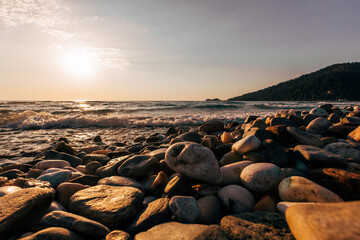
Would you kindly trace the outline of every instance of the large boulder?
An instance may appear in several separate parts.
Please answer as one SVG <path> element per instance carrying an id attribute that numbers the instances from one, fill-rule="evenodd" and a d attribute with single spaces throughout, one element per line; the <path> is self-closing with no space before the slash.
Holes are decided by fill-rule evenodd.
<path id="1" fill-rule="evenodd" d="M 317 239 L 321 240 L 332 239 L 358 239 L 360 235 L 360 223 L 359 219 L 360 211 L 360 201 L 354 201 L 356 202 L 334 203 L 306 204 L 297 204 L 289 207 L 285 213 L 286 219 L 291 231 L 297 240 L 302 240 Z"/>
<path id="2" fill-rule="evenodd" d="M 175 144 L 168 148 L 166 152 L 165 159 L 166 163 L 173 171 L 177 172 L 194 179 L 209 183 L 218 184 L 221 182 L 222 178 L 219 168 L 219 164 L 213 152 L 209 149 L 199 144 L 190 142 L 181 142 Z"/>
<path id="3" fill-rule="evenodd" d="M 74 232 L 65 228 L 59 227 L 51 227 L 39 231 L 25 237 L 21 238 L 21 240 L 43 240 L 47 239 L 56 240 L 85 240 L 81 236 Z"/>
<path id="4" fill-rule="evenodd" d="M 303 144 L 310 145 L 318 147 L 323 147 L 324 145 L 324 144 L 320 137 L 317 136 L 313 134 L 306 132 L 303 131 L 297 128 L 292 127 L 288 127 L 286 128 L 288 132 L 288 133 L 296 139 L 299 143 Z"/>
<path id="5" fill-rule="evenodd" d="M 2 197 L 0 197 L 0 236 L 4 238 L 10 237 L 13 233 L 17 232 L 29 223 L 29 219 L 34 219 L 40 216 L 45 213 L 48 208 L 53 200 L 54 192 L 48 189 L 42 188 L 30 188 L 28 189 L 20 190 Z"/>
<path id="6" fill-rule="evenodd" d="M 127 223 L 138 211 L 144 198 L 143 192 L 136 188 L 130 187 L 121 187 L 105 185 L 100 185 L 92 187 L 77 192 L 70 198 L 69 207 L 70 211 L 72 212 L 99 222 L 110 228 L 118 227 Z"/>

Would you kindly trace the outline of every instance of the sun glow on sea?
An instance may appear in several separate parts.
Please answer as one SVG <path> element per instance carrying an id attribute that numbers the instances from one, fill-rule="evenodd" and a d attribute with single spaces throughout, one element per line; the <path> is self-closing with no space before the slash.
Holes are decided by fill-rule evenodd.
<path id="1" fill-rule="evenodd" d="M 69 73 L 75 76 L 80 77 L 88 77 L 92 76 L 95 72 L 96 66 L 96 55 L 92 54 L 85 50 L 76 50 L 74 51 L 70 51 L 66 53 L 62 61 L 65 68 Z"/>

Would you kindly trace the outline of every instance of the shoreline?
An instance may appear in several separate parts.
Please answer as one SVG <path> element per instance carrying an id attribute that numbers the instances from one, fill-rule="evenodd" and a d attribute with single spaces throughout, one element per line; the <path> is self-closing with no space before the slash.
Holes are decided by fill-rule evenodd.
<path id="1" fill-rule="evenodd" d="M 0 236 L 11 239 L 35 239 L 42 236 L 66 236 L 70 239 L 119 239 L 115 236 L 125 236 L 129 239 L 157 239 L 183 236 L 187 239 L 193 239 L 197 236 L 207 237 L 214 236 L 218 239 L 238 239 L 254 236 L 258 238 L 301 239 L 305 236 L 340 236 L 342 229 L 348 229 L 347 236 L 357 237 L 355 229 L 360 227 L 355 215 L 346 214 L 348 210 L 360 209 L 360 153 L 360 112 L 358 106 L 340 108 L 325 104 L 307 111 L 300 111 L 292 109 L 283 109 L 276 114 L 267 117 L 249 116 L 242 122 L 234 121 L 210 120 L 199 126 L 181 126 L 156 128 L 151 131 L 133 133 L 131 128 L 126 128 L 130 135 L 124 134 L 123 138 L 108 129 L 95 128 L 93 132 L 76 129 L 67 131 L 68 136 L 50 135 L 41 146 L 47 144 L 46 148 L 36 150 L 36 156 L 30 156 L 23 162 L 0 160 L 0 209 L 4 213 L 0 220 Z M 338 221 L 327 215 L 329 208 L 339 212 L 338 217 L 340 221 L 337 228 L 325 229 L 321 227 Z M 309 218 L 320 219 L 311 223 L 319 229 L 315 232 L 306 220 L 305 210 L 315 214 Z M 45 135 L 60 129 L 42 129 Z M 169 229 L 174 232 L 174 236 L 167 236 Z"/>

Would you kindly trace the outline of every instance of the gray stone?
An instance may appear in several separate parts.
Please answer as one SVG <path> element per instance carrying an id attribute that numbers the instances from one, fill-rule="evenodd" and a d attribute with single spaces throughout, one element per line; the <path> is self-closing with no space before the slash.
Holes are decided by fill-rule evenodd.
<path id="1" fill-rule="evenodd" d="M 233 213 L 240 213 L 245 212 L 252 211 L 253 208 L 255 203 L 255 200 L 252 194 L 246 189 L 240 186 L 236 185 L 229 185 L 220 189 L 217 194 L 218 197 L 222 203 L 223 206 L 229 211 Z"/>
<path id="2" fill-rule="evenodd" d="M 127 232 L 133 235 L 140 232 L 145 231 L 157 225 L 167 221 L 170 220 L 171 214 L 170 207 L 169 209 L 169 204 L 170 200 L 167 198 L 161 198 L 153 201 L 149 203 L 147 207 L 135 217 L 127 228 L 126 232 Z"/>
<path id="3" fill-rule="evenodd" d="M 167 164 L 173 171 L 177 172 L 194 179 L 209 183 L 219 184 L 223 178 L 220 173 L 218 161 L 215 156 L 213 152 L 209 149 L 199 144 L 188 142 L 182 142 L 173 145 L 170 147 L 168 149 L 165 156 L 165 160 Z"/>
<path id="4" fill-rule="evenodd" d="M 198 130 L 200 131 L 198 132 L 204 132 L 210 134 L 214 132 L 222 131 L 224 128 L 224 123 L 222 121 L 218 120 L 210 120 L 200 126 Z"/>
<path id="5" fill-rule="evenodd" d="M 321 107 L 318 107 L 314 108 L 308 113 L 314 115 L 318 117 L 326 117 L 328 116 L 328 112 L 322 108 Z"/>
<path id="6" fill-rule="evenodd" d="M 34 168 L 40 169 L 57 168 L 63 168 L 67 166 L 70 166 L 70 163 L 64 160 L 42 160 L 34 165 Z"/>
<path id="7" fill-rule="evenodd" d="M 119 175 L 124 177 L 139 178 L 146 177 L 151 175 L 156 172 L 159 166 L 159 164 L 158 160 L 154 157 L 143 155 L 137 155 L 139 156 L 134 156 L 129 158 L 122 163 L 119 167 L 117 171 Z"/>
<path id="8" fill-rule="evenodd" d="M 302 144 L 310 145 L 318 147 L 323 147 L 324 145 L 324 144 L 320 137 L 317 136 L 313 134 L 305 132 L 297 128 L 291 127 L 287 127 L 287 130 L 291 136 L 293 136 L 296 140 Z"/>
<path id="9" fill-rule="evenodd" d="M 317 134 L 323 134 L 327 132 L 331 124 L 331 123 L 328 119 L 321 117 L 319 117 L 310 122 L 308 126 L 306 127 L 306 131 L 310 133 Z"/>
<path id="10" fill-rule="evenodd" d="M 103 165 L 105 165 L 109 162 L 110 158 L 106 155 L 102 154 L 86 154 L 82 159 L 82 164 L 85 165 L 93 161 L 95 161 L 99 162 Z"/>
<path id="11" fill-rule="evenodd" d="M 197 202 L 201 212 L 201 216 L 199 220 L 198 221 L 199 223 L 208 225 L 213 224 L 217 224 L 220 222 L 222 215 L 222 208 L 221 203 L 217 197 L 213 195 L 207 195 L 197 200 Z"/>
<path id="12" fill-rule="evenodd" d="M 236 142 L 232 145 L 232 150 L 237 152 L 237 153 L 242 155 L 248 152 L 257 150 L 258 149 L 261 147 L 261 142 L 257 137 L 253 136 L 248 136 Z"/>
<path id="13" fill-rule="evenodd" d="M 285 175 L 281 169 L 277 166 L 273 164 L 269 163 L 255 163 L 244 168 L 240 176 L 243 186 L 253 192 L 260 193 L 269 192 L 276 188 L 281 181 L 281 180 L 285 178 Z"/>
<path id="14" fill-rule="evenodd" d="M 348 165 L 347 160 L 336 154 L 332 153 L 320 148 L 314 146 L 304 145 L 299 145 L 295 147 L 295 151 L 299 153 L 300 153 L 303 158 L 303 160 L 308 166 L 315 167 L 337 167 L 344 168 Z"/>
<path id="15" fill-rule="evenodd" d="M 72 177 L 72 173 L 68 170 L 63 170 L 59 169 L 58 171 L 46 173 L 44 171 L 36 180 L 47 181 L 55 188 L 62 183 L 67 181 Z"/>
<path id="16" fill-rule="evenodd" d="M 75 167 L 81 164 L 82 163 L 82 159 L 79 158 L 69 154 L 65 153 L 58 152 L 56 151 L 50 150 L 45 152 L 45 158 L 48 159 L 54 159 L 65 160 L 69 162 L 72 167 Z"/>
<path id="17" fill-rule="evenodd" d="M 69 207 L 70 211 L 72 212 L 99 222 L 110 228 L 115 228 L 125 224 L 133 217 L 134 217 L 139 210 L 139 208 L 142 204 L 144 198 L 144 194 L 139 189 L 131 187 L 121 187 L 105 185 L 100 185 L 92 187 L 77 192 L 70 198 Z"/>
<path id="18" fill-rule="evenodd" d="M 241 161 L 239 162 L 238 162 L 230 164 L 220 167 L 220 171 L 222 176 L 223 176 L 223 179 L 221 183 L 223 185 L 236 184 L 240 184 L 241 182 L 240 175 L 243 169 L 249 165 L 254 163 L 250 161 Z"/>
<path id="19" fill-rule="evenodd" d="M 198 220 L 201 216 L 201 211 L 194 197 L 184 196 L 175 196 L 170 199 L 169 206 L 171 211 L 174 215 L 178 221 L 185 223 L 193 223 Z"/>
<path id="20" fill-rule="evenodd" d="M 102 185 L 121 186 L 125 186 L 134 187 L 139 189 L 144 192 L 144 188 L 141 183 L 131 178 L 119 176 L 110 176 L 112 177 L 101 178 L 103 179 L 99 180 L 98 185 Z"/>

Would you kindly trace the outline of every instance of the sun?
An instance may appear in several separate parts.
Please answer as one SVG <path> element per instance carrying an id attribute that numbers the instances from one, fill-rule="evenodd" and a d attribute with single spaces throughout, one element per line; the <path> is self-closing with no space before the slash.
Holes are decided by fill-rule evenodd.
<path id="1" fill-rule="evenodd" d="M 94 74 L 96 65 L 94 60 L 96 60 L 94 55 L 85 50 L 77 50 L 69 52 L 64 56 L 63 63 L 64 67 L 68 70 L 68 72 L 76 76 L 81 77 L 88 77 Z"/>

